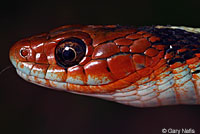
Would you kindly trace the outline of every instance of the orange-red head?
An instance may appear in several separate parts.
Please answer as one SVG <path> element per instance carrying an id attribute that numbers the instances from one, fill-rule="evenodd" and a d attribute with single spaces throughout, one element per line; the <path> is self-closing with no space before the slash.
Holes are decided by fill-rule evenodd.
<path id="1" fill-rule="evenodd" d="M 195 98 L 199 96 L 197 90 L 199 83 L 199 56 L 200 34 L 191 31 L 191 28 L 184 30 L 180 27 L 150 27 L 146 27 L 136 29 L 132 27 L 124 27 L 115 25 L 99 26 L 87 25 L 89 26 L 73 25 L 64 26 L 43 34 L 34 36 L 18 41 L 10 50 L 10 59 L 12 63 L 16 68 L 18 74 L 26 80 L 39 85 L 51 88 L 82 94 L 99 97 L 119 102 L 125 104 L 136 106 L 154 106 L 174 104 L 187 104 L 189 103 L 194 104 L 199 100 Z"/>
<path id="2" fill-rule="evenodd" d="M 132 40 L 124 37 L 133 34 L 135 34 L 136 30 L 130 27 L 122 27 L 114 25 L 102 26 L 95 26 L 91 25 L 87 26 L 75 25 L 67 25 L 69 26 L 64 26 L 43 34 L 34 36 L 21 40 L 14 44 L 10 50 L 10 59 L 13 65 L 16 67 L 18 74 L 26 80 L 41 85 L 61 90 L 82 92 L 85 93 L 98 93 L 109 92 L 129 86 L 131 84 L 129 80 L 124 80 L 122 79 L 135 72 L 136 69 L 131 56 L 129 47 L 133 42 Z"/>

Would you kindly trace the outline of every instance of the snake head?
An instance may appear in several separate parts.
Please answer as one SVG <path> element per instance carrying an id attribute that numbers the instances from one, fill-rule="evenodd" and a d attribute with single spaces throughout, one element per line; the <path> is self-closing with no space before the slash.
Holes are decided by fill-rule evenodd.
<path id="1" fill-rule="evenodd" d="M 97 93 L 110 92 L 129 85 L 131 83 L 120 80 L 135 71 L 131 56 L 128 52 L 127 47 L 119 47 L 118 43 L 124 43 L 129 46 L 132 42 L 130 39 L 120 39 L 137 31 L 133 28 L 128 27 L 121 28 L 115 25 L 101 26 L 95 26 L 91 25 L 87 26 L 75 25 L 68 25 L 53 30 L 48 33 L 38 35 L 23 39 L 15 43 L 10 50 L 10 60 L 17 70 L 17 73 L 26 80 L 43 86 L 61 90 L 66 90 L 84 93 Z"/>
<path id="2" fill-rule="evenodd" d="M 200 33 L 194 29 L 183 27 L 147 27 L 137 28 L 116 25 L 98 26 L 90 25 L 86 26 L 78 25 L 67 25 L 53 30 L 47 33 L 42 34 L 23 39 L 15 43 L 10 50 L 10 60 L 15 67 L 19 75 L 26 80 L 39 85 L 59 90 L 103 98 L 125 104 L 142 107 L 147 106 L 155 106 L 175 104 L 197 104 L 199 93 L 197 90 L 199 83 L 198 81 L 200 77 L 198 69 L 200 65 L 199 58 L 199 42 Z"/>

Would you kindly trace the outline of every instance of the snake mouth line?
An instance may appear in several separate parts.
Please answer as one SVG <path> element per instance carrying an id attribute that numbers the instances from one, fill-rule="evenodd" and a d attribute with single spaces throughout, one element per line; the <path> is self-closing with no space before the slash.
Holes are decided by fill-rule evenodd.
<path id="1" fill-rule="evenodd" d="M 54 87 L 49 84 L 52 83 L 50 80 L 48 80 L 36 77 L 36 76 L 27 75 L 27 74 L 21 71 L 17 68 L 16 67 L 16 71 L 19 76 L 25 80 L 35 84 L 41 86 L 49 88 L 53 88 Z M 67 89 L 65 88 L 64 90 L 64 86 L 62 89 L 63 91 Z M 53 89 L 57 89 L 57 90 L 59 89 L 55 88 Z"/>
<path id="2" fill-rule="evenodd" d="M 90 96 L 92 97 L 96 97 L 108 100 L 113 100 L 113 97 L 111 93 L 104 94 L 96 93 L 84 93 L 72 91 L 67 88 L 67 84 L 69 83 L 65 82 L 60 82 L 39 78 L 35 76 L 28 75 L 24 73 L 18 69 L 16 67 L 16 71 L 19 76 L 25 80 L 40 86 L 50 88 L 56 90 L 63 91 L 75 94 L 84 95 Z"/>

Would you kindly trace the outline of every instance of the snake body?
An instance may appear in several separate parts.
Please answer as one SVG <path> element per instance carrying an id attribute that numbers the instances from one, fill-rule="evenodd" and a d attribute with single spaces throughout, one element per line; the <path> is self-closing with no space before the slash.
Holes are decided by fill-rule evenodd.
<path id="1" fill-rule="evenodd" d="M 200 104 L 200 29 L 187 27 L 165 26 L 148 26 L 136 28 L 131 26 L 107 25 L 67 25 L 55 29 L 47 33 L 42 34 L 23 39 L 15 43 L 10 50 L 10 60 L 15 67 L 19 75 L 24 79 L 30 82 L 53 89 L 91 96 L 113 101 L 128 105 L 140 107 L 150 107 L 180 104 Z"/>

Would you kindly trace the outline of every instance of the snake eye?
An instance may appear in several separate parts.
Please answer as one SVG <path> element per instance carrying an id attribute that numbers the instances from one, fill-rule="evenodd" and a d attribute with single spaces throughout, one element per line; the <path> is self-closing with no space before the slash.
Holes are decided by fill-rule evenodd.
<path id="1" fill-rule="evenodd" d="M 68 38 L 70 39 L 66 39 L 62 41 L 58 44 L 56 48 L 55 53 L 56 60 L 58 65 L 65 67 L 69 67 L 75 65 L 79 63 L 85 55 L 86 47 L 85 43 L 81 40 L 77 38 Z"/>

